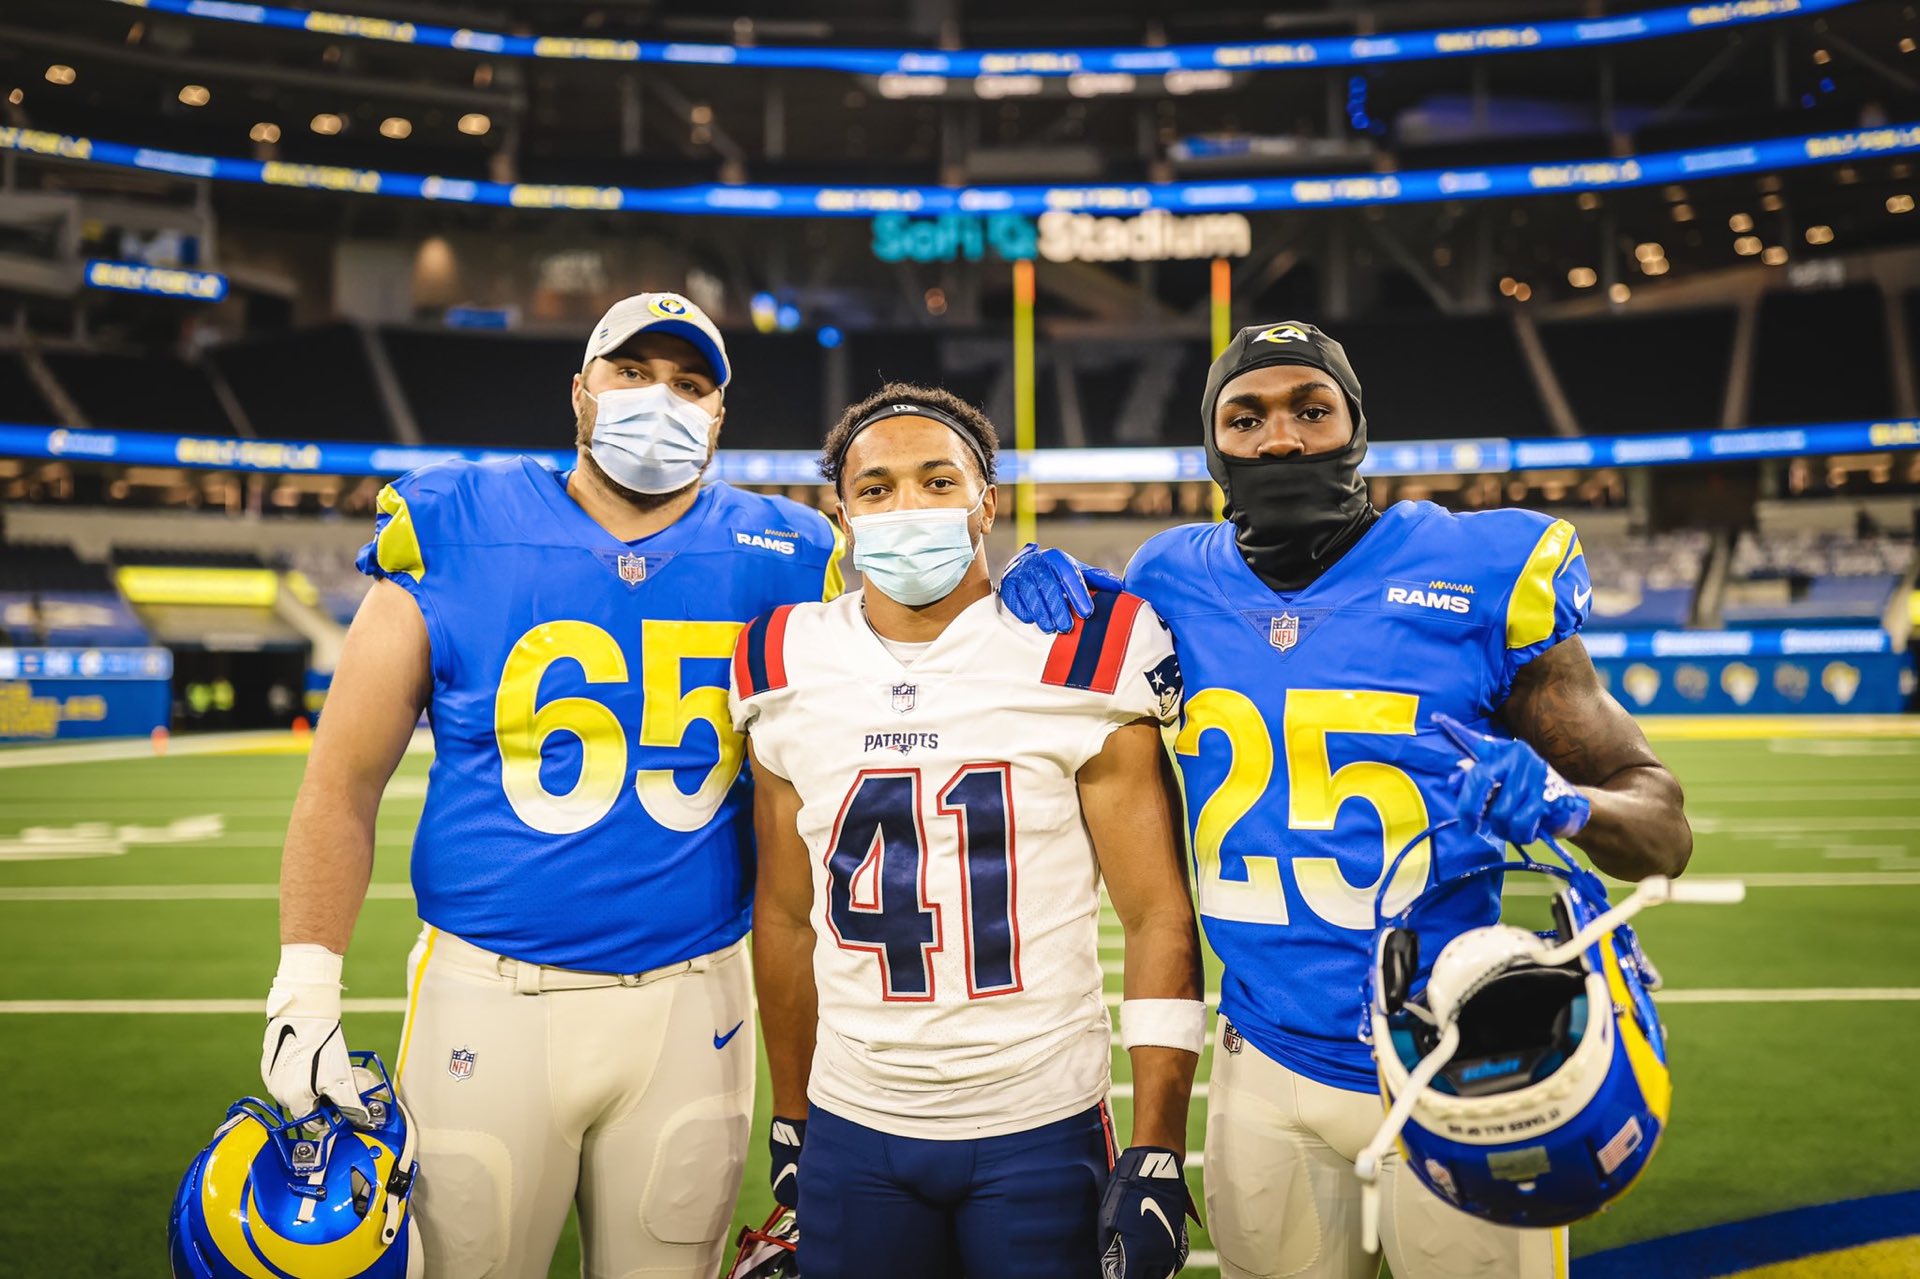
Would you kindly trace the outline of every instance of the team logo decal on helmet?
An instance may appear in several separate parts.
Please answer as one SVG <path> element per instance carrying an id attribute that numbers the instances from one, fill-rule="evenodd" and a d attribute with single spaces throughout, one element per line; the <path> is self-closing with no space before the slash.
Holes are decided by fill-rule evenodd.
<path id="1" fill-rule="evenodd" d="M 759 1230 L 743 1227 L 739 1236 L 739 1245 L 735 1259 L 727 1274 L 727 1279 L 801 1279 L 796 1259 L 799 1234 L 796 1214 L 783 1206 L 777 1206 Z"/>
<path id="2" fill-rule="evenodd" d="M 169 1253 L 174 1279 L 251 1279 L 263 1275 L 326 1275 L 346 1279 L 416 1279 L 425 1269 L 409 1205 L 417 1171 L 415 1130 L 379 1058 L 371 1052 L 352 1052 L 356 1086 L 371 1117 L 369 1128 L 356 1128 L 326 1102 L 313 1114 L 290 1118 L 269 1103 L 250 1097 L 233 1103 L 210 1144 L 195 1157 L 179 1187 L 169 1219 Z"/>
<path id="3" fill-rule="evenodd" d="M 1651 995 L 1660 981 L 1627 922 L 1643 908 L 1668 901 L 1739 901 L 1744 889 L 1737 881 L 1679 885 L 1659 875 L 1641 882 L 1619 905 L 1609 907 L 1605 885 L 1548 838 L 1557 863 L 1522 855 L 1436 881 L 1391 920 L 1378 916 L 1362 1037 L 1371 1042 L 1388 1116 L 1355 1163 L 1364 1184 L 1363 1239 L 1370 1252 L 1378 1246 L 1378 1176 L 1397 1144 L 1410 1170 L 1436 1195 L 1474 1216 L 1513 1227 L 1553 1228 L 1588 1217 L 1625 1192 L 1649 1162 L 1668 1120 L 1671 1092 L 1664 1034 Z M 1428 969 L 1422 967 L 1421 948 L 1435 940 L 1432 924 L 1465 894 L 1489 894 L 1496 903 L 1508 877 L 1516 873 L 1556 880 L 1552 930 L 1538 933 L 1504 923 L 1468 929 L 1444 940 Z M 1391 884 L 1403 852 L 1382 882 Z"/>

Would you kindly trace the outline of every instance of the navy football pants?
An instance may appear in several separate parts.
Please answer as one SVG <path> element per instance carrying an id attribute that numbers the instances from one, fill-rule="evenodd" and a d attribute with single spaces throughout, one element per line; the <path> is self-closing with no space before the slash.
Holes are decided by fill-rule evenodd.
<path id="1" fill-rule="evenodd" d="M 887 1135 L 811 1107 L 799 1175 L 800 1271 L 808 1279 L 868 1279 L 893 1275 L 931 1279 L 1099 1279 L 1097 1217 L 1113 1156 L 1110 1119 L 1104 1105 L 1029 1131 L 984 1139 L 932 1140 Z"/>

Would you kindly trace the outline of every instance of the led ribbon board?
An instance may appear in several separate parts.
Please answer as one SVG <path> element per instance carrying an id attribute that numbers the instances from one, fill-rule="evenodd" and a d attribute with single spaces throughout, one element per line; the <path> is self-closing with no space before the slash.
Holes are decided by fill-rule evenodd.
<path id="1" fill-rule="evenodd" d="M 1920 448 L 1920 419 L 1656 434 L 1543 439 L 1493 438 L 1372 443 L 1361 470 L 1370 475 L 1494 474 L 1525 470 L 1696 464 Z M 451 459 L 482 461 L 524 455 L 560 471 L 575 465 L 574 450 L 514 450 L 419 447 L 357 443 L 277 441 L 84 430 L 0 423 L 0 456 L 46 458 L 121 465 L 175 466 L 268 473 L 393 476 Z M 1004 483 L 1027 479 L 1040 483 L 1154 483 L 1203 481 L 1209 478 L 1202 448 L 1047 449 L 1001 455 L 999 466 Z M 794 485 L 822 483 L 814 450 L 719 450 L 708 477 L 738 484 Z"/>
<path id="2" fill-rule="evenodd" d="M 1061 77 L 1082 74 L 1158 74 L 1181 71 L 1246 71 L 1383 64 L 1503 53 L 1608 46 L 1833 11 L 1857 0 L 1739 0 L 1683 5 L 1593 19 L 1388 33 L 1373 36 L 1150 47 L 1079 47 L 957 50 L 835 47 L 774 47 L 510 34 L 224 0 L 115 0 L 146 10 L 273 28 L 498 56 L 625 63 L 670 63 L 769 69 L 814 69 L 860 74 L 969 78 L 1006 75 Z"/>
<path id="3" fill-rule="evenodd" d="M 228 278 L 218 273 L 97 259 L 86 261 L 83 280 L 91 288 L 218 303 L 227 296 L 229 286 Z"/>
<path id="4" fill-rule="evenodd" d="M 1866 129 L 1734 143 L 1704 149 L 1546 163 L 1306 177 L 1238 179 L 1110 186 L 866 187 L 704 184 L 673 188 L 504 183 L 334 166 L 204 156 L 13 127 L 0 127 L 0 148 L 51 159 L 131 168 L 192 178 L 466 204 L 543 209 L 782 217 L 868 217 L 889 212 L 919 215 L 1068 212 L 1126 216 L 1152 209 L 1189 213 L 1347 207 L 1597 191 L 1769 172 L 1920 151 L 1920 121 Z"/>

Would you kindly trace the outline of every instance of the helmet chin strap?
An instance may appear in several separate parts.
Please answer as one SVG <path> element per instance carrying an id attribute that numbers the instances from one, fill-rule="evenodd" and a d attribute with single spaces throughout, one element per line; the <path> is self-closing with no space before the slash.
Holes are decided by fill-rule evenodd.
<path id="1" fill-rule="evenodd" d="M 1369 1255 L 1379 1250 L 1379 1178 L 1383 1162 L 1409 1119 L 1419 1096 L 1441 1069 L 1447 1065 L 1459 1048 L 1460 1034 L 1457 1024 L 1450 1019 L 1443 1028 L 1435 1048 L 1417 1064 L 1372 1141 L 1356 1158 L 1355 1171 L 1363 1182 L 1362 1205 L 1362 1244 Z"/>
<path id="2" fill-rule="evenodd" d="M 403 1120 L 406 1136 L 387 1183 L 383 1208 L 382 1245 L 391 1245 L 396 1239 L 402 1224 L 403 1196 L 411 1189 L 412 1176 L 411 1171 L 416 1161 L 417 1129 L 410 1113 L 395 1095 L 393 1102 Z"/>

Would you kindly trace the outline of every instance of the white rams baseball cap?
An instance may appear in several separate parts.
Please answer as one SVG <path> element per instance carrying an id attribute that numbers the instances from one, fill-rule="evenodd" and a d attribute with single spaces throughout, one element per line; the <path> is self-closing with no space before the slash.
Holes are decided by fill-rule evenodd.
<path id="1" fill-rule="evenodd" d="M 707 315 L 687 298 L 669 291 L 633 295 L 614 304 L 604 315 L 587 342 L 582 365 L 583 373 L 595 358 L 612 353 L 641 331 L 656 331 L 684 339 L 694 345 L 707 360 L 720 387 L 724 388 L 730 380 L 730 367 L 721 335 Z"/>

